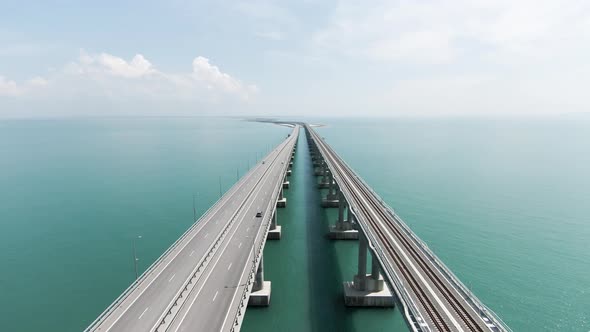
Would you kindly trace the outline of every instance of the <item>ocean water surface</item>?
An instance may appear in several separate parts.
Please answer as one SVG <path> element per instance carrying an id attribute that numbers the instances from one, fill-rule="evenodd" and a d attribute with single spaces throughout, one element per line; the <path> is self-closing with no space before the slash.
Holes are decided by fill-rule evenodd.
<path id="1" fill-rule="evenodd" d="M 226 118 L 110 118 L 98 119 L 0 120 L 0 323 L 5 331 L 81 331 L 133 281 L 132 240 L 141 235 L 136 244 L 142 272 L 193 222 L 192 197 L 196 196 L 197 214 L 201 214 L 259 158 L 288 134 L 289 128 Z M 329 144 L 372 186 L 474 293 L 516 331 L 590 331 L 590 168 L 590 120 L 568 117 L 525 119 L 310 119 L 328 125 L 317 129 Z M 305 140 L 301 135 L 287 199 L 288 207 L 277 214 L 284 231 L 282 240 L 268 243 L 265 252 L 265 278 L 272 281 L 271 307 L 248 310 L 242 331 L 407 331 L 398 309 L 352 309 L 342 306 L 342 282 L 351 279 L 356 269 L 357 243 L 330 241 L 324 237 L 329 223 L 335 222 L 336 210 L 319 208 L 320 192 L 316 189 Z"/>

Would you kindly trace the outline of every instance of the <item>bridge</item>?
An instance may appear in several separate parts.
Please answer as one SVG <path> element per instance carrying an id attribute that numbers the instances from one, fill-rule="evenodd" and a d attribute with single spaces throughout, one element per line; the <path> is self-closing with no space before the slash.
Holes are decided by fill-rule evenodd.
<path id="1" fill-rule="evenodd" d="M 264 280 L 263 250 L 267 240 L 281 239 L 281 227 L 277 224 L 276 209 L 287 205 L 282 191 L 289 186 L 288 179 L 300 128 L 304 128 L 316 175 L 322 177 L 317 186 L 328 191 L 321 203 L 325 208 L 338 208 L 338 219 L 329 231 L 329 237 L 335 240 L 359 240 L 358 271 L 343 287 L 344 303 L 349 306 L 387 307 L 398 306 L 410 330 L 416 332 L 439 331 L 511 331 L 498 317 L 470 292 L 431 250 L 409 228 L 402 220 L 338 155 L 315 131 L 311 126 L 304 123 L 282 123 L 294 128 L 291 134 L 247 173 L 206 212 L 84 331 L 148 331 L 153 332 L 176 331 L 239 331 L 247 306 L 270 305 L 271 282 Z M 368 255 L 371 259 L 370 271 L 367 271 Z"/>
<path id="2" fill-rule="evenodd" d="M 351 282 L 344 283 L 344 296 L 346 304 L 352 306 L 389 306 L 398 305 L 411 331 L 511 331 L 508 327 L 472 293 L 471 293 L 428 247 L 424 242 L 420 240 L 383 200 L 367 185 L 309 125 L 305 125 L 306 134 L 312 159 L 316 168 L 316 175 L 321 176 L 319 188 L 328 188 L 328 193 L 321 203 L 326 207 L 339 207 L 338 219 L 330 231 L 330 237 L 334 239 L 359 239 L 358 271 Z M 371 254 L 371 272 L 367 273 L 367 251 Z"/>
<path id="3" fill-rule="evenodd" d="M 276 207 L 286 207 L 286 200 L 283 196 L 283 188 L 290 184 L 286 180 L 289 175 L 300 126 L 292 124 L 293 130 L 291 134 L 247 173 L 206 212 L 84 331 L 159 331 L 238 331 L 248 305 L 269 305 L 272 283 L 264 280 L 263 263 L 263 250 L 267 239 L 280 239 L 281 230 L 276 217 Z"/>

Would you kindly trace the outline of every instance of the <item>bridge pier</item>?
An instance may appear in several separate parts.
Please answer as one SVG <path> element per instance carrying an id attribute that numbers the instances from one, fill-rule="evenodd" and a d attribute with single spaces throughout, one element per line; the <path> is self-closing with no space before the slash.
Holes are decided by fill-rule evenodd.
<path id="1" fill-rule="evenodd" d="M 281 226 L 277 224 L 277 213 L 276 208 L 272 215 L 271 223 L 267 237 L 267 240 L 280 240 L 281 238 Z"/>
<path id="2" fill-rule="evenodd" d="M 343 282 L 344 292 L 344 300 L 346 306 L 379 307 L 394 307 L 394 298 L 392 294 L 380 273 L 380 268 L 379 263 L 374 254 L 372 254 L 371 273 L 367 275 L 367 257 L 368 245 L 367 240 L 364 234 L 359 234 L 359 241 L 358 272 L 354 277 L 353 282 Z"/>
<path id="3" fill-rule="evenodd" d="M 322 178 L 318 184 L 318 188 L 321 189 L 328 189 L 330 186 L 330 182 L 334 180 L 328 175 L 329 171 L 326 166 L 325 168 L 324 166 L 323 171 Z"/>
<path id="4" fill-rule="evenodd" d="M 329 174 L 329 183 L 328 192 L 326 198 L 322 200 L 322 206 L 325 207 L 338 207 L 339 201 L 339 191 L 338 184 L 334 181 L 333 176 L 330 172 Z"/>
<path id="5" fill-rule="evenodd" d="M 326 178 L 325 180 L 326 174 L 326 173 L 328 170 L 326 165 L 324 161 L 322 160 L 313 163 L 314 167 L 314 175 L 317 176 L 323 176 L 325 181 L 327 182 Z"/>
<path id="6" fill-rule="evenodd" d="M 279 196 L 277 202 L 277 207 L 280 208 L 285 208 L 287 203 L 287 199 L 283 196 L 283 188 L 281 188 L 279 192 Z"/>
<path id="7" fill-rule="evenodd" d="M 332 239 L 357 240 L 359 238 L 358 231 L 354 223 L 354 215 L 353 215 L 350 207 L 346 201 L 341 191 L 339 191 L 340 195 L 338 209 L 339 207 L 338 218 L 335 225 L 331 225 L 329 229 L 329 238 Z M 345 209 L 347 211 L 346 215 L 347 219 L 344 219 L 344 213 Z"/>
<path id="8" fill-rule="evenodd" d="M 254 282 L 248 302 L 248 306 L 267 306 L 270 304 L 271 288 L 271 281 L 265 281 L 264 278 L 263 257 L 262 255 L 260 261 L 255 277 Z"/>

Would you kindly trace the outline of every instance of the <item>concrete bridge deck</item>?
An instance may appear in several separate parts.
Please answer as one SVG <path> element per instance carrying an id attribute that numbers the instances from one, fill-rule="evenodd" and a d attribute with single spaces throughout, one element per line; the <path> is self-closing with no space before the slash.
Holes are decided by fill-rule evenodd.
<path id="1" fill-rule="evenodd" d="M 269 230 L 274 229 L 276 235 L 276 213 L 277 201 L 283 202 L 282 192 L 300 127 L 295 125 L 292 134 L 245 175 L 180 238 L 134 283 L 85 330 L 90 331 L 231 331 L 239 329 L 252 291 L 262 292 L 262 301 L 268 300 L 265 291 L 270 295 L 270 283 L 263 281 L 262 254 Z M 256 216 L 258 212 L 263 212 L 261 217 Z"/>

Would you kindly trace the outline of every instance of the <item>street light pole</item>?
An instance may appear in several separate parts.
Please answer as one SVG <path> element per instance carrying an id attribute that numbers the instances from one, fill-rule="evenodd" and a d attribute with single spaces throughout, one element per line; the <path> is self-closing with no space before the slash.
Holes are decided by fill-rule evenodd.
<path id="1" fill-rule="evenodd" d="M 136 251 L 136 240 L 142 238 L 142 236 L 138 236 L 138 237 L 133 239 L 133 251 L 134 265 L 136 281 L 138 278 L 138 263 L 137 263 L 139 259 L 137 258 Z"/>

